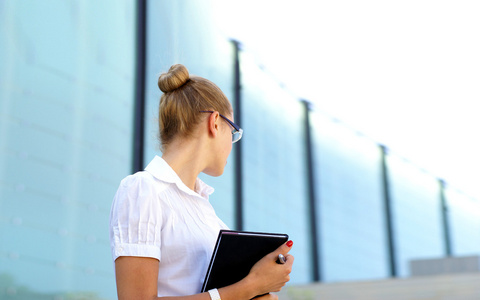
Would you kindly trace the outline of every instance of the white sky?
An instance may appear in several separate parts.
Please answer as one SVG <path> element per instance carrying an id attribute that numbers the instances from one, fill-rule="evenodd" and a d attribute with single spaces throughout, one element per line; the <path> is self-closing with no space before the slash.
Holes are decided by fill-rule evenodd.
<path id="1" fill-rule="evenodd" d="M 295 95 L 313 101 L 317 109 L 334 116 L 375 140 L 386 145 L 393 151 L 480 200 L 480 120 L 478 104 L 480 97 L 480 1 L 443 0 L 409 0 L 403 1 L 369 0 L 362 1 L 346 0 L 313 1 L 303 0 L 290 1 L 276 0 L 212 0 L 223 33 L 242 42 L 245 50 L 249 52 Z"/>

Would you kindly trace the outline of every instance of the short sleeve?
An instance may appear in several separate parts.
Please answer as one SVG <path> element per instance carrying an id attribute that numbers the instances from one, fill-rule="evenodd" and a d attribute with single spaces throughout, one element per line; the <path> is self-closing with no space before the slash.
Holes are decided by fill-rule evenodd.
<path id="1" fill-rule="evenodd" d="M 112 255 L 114 261 L 121 256 L 151 257 L 161 260 L 161 241 L 162 213 L 158 196 L 155 186 L 156 182 L 153 178 L 149 178 L 144 172 L 140 172 L 133 175 L 126 177 L 121 183 L 114 197 L 111 210 L 110 219 L 110 239 Z"/>

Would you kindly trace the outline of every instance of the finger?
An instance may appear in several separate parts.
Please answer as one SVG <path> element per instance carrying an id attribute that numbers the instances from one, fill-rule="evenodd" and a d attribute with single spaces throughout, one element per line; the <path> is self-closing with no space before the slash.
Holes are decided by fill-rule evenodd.
<path id="1" fill-rule="evenodd" d="M 278 256 L 278 254 L 282 254 L 285 256 L 291 249 L 293 245 L 293 241 L 289 240 L 289 241 L 285 243 L 276 249 L 272 254 L 272 256 Z"/>
<path id="2" fill-rule="evenodd" d="M 285 257 L 286 261 L 285 265 L 290 268 L 291 268 L 294 262 L 294 256 L 289 254 L 288 253 Z"/>

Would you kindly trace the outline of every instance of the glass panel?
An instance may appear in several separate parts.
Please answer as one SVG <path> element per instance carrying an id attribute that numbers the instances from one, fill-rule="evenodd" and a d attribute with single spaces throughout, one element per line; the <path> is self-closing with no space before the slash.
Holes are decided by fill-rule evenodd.
<path id="1" fill-rule="evenodd" d="M 302 104 L 292 97 L 284 90 L 268 75 L 257 67 L 247 54 L 242 53 L 241 58 L 242 80 L 242 104 L 244 113 L 242 123 L 244 130 L 242 141 L 244 148 L 244 222 L 246 230 L 288 233 L 294 242 L 292 253 L 295 257 L 295 266 L 291 275 L 292 283 L 305 283 L 312 280 L 310 240 L 310 234 L 308 217 L 305 150 L 305 145 L 303 127 L 304 118 Z"/>
<path id="2" fill-rule="evenodd" d="M 121 178 L 130 172 L 131 163 L 134 55 L 135 1 L 110 1 L 96 2 L 72 1 L 2 1 L 0 5 L 0 144 L 0 288 L 19 299 L 62 299 L 66 297 L 115 298 L 116 294 L 108 234 L 108 221 L 111 201 Z"/>
<path id="3" fill-rule="evenodd" d="M 147 18 L 148 22 L 147 41 L 146 99 L 145 144 L 145 166 L 156 155 L 160 155 L 158 136 L 158 107 L 161 94 L 157 84 L 158 75 L 169 70 L 171 65 L 178 63 L 184 64 L 188 68 L 189 73 L 207 78 L 218 86 L 232 102 L 233 94 L 233 45 L 214 28 L 210 9 L 205 9 L 205 2 L 190 0 L 187 1 L 148 1 Z M 234 225 L 233 157 L 233 152 L 222 176 L 215 178 L 203 174 L 199 177 L 208 184 L 215 188 L 215 192 L 210 198 L 218 216 L 230 227 Z"/>
<path id="4" fill-rule="evenodd" d="M 452 247 L 452 251 L 455 256 L 476 255 L 480 255 L 480 202 L 448 186 L 445 190 L 445 195 L 448 207 L 450 228 Z"/>
<path id="5" fill-rule="evenodd" d="M 409 163 L 394 155 L 387 155 L 387 162 L 390 181 L 390 186 L 392 203 L 394 240 L 395 242 L 396 260 L 399 276 L 405 276 L 409 275 L 409 261 L 413 259 L 432 258 L 436 258 L 444 255 L 444 251 L 439 184 L 436 178 L 426 173 Z"/>
<path id="6" fill-rule="evenodd" d="M 388 271 L 387 266 L 386 238 L 381 181 L 380 164 L 380 151 L 377 145 L 363 136 L 357 134 L 352 130 L 320 113 L 312 113 L 312 129 L 315 146 L 315 168 L 317 184 L 318 222 L 320 238 L 322 276 L 325 281 L 360 280 L 385 277 Z"/>

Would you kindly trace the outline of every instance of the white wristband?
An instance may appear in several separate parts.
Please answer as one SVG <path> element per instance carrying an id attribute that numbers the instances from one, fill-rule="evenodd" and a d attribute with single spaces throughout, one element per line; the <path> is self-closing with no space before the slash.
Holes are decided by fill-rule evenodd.
<path id="1" fill-rule="evenodd" d="M 217 289 L 212 289 L 208 291 L 208 292 L 210 296 L 211 300 L 221 300 L 219 293 Z"/>

